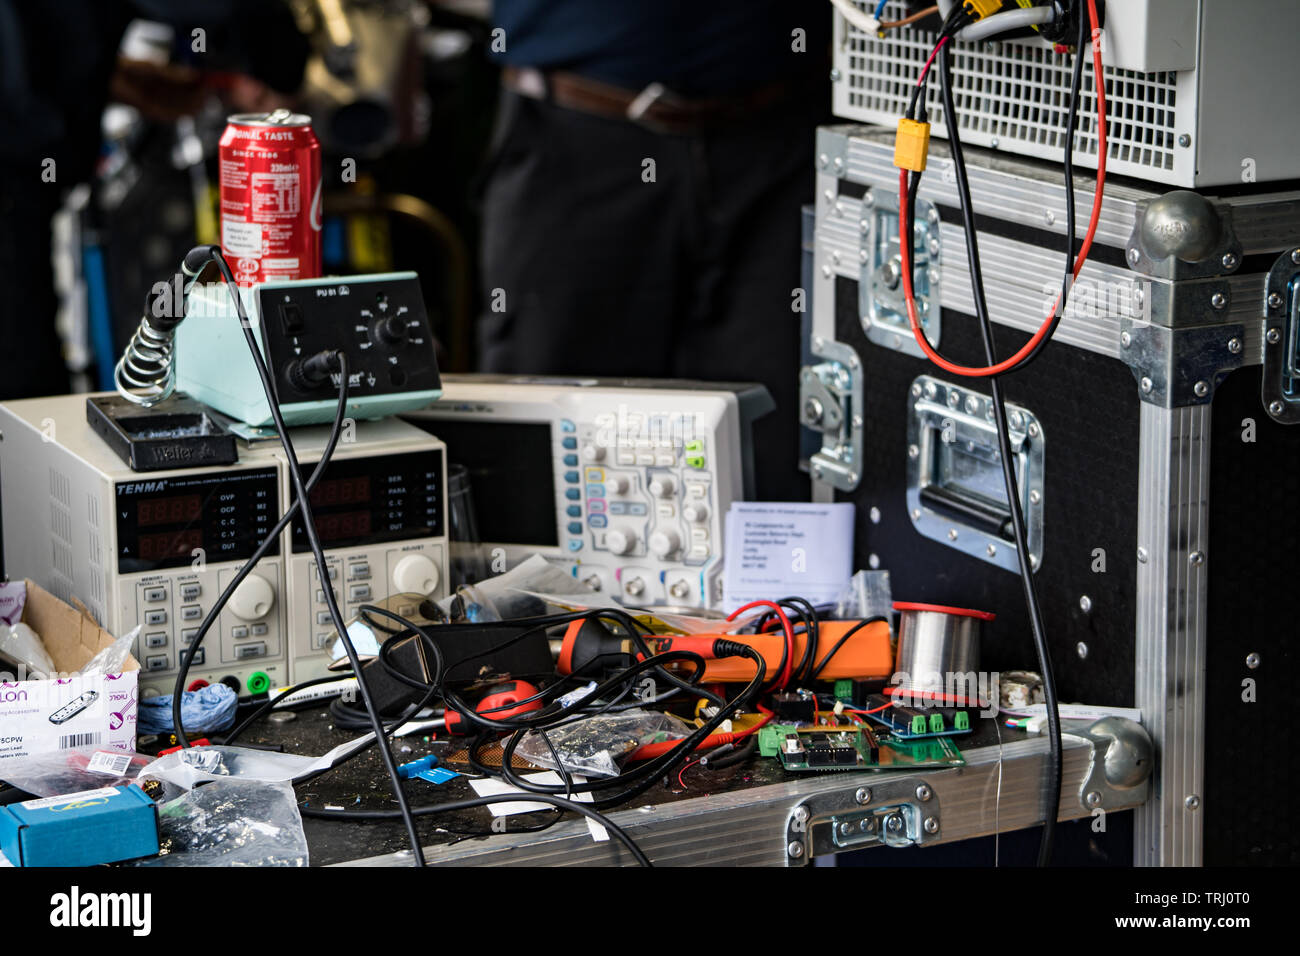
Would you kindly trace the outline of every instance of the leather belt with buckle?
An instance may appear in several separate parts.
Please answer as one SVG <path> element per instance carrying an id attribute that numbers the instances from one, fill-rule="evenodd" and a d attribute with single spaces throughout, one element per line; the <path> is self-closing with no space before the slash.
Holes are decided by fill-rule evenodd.
<path id="1" fill-rule="evenodd" d="M 563 71 L 546 72 L 533 68 L 506 67 L 503 73 L 503 82 L 507 89 L 528 97 L 551 102 L 558 106 L 602 117 L 628 120 L 660 133 L 681 134 L 697 133 L 744 120 L 756 111 L 790 99 L 792 86 L 786 83 L 769 85 L 740 96 L 711 98 L 688 98 L 677 95 L 658 82 L 651 83 L 638 92 Z"/>

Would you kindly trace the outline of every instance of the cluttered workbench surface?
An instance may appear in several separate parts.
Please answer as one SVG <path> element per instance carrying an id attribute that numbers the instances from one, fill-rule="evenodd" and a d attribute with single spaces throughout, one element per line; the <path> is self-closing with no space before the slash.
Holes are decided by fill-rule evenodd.
<path id="1" fill-rule="evenodd" d="M 806 795 L 881 786 L 890 781 L 913 780 L 913 772 L 878 771 L 801 774 L 785 771 L 777 760 L 755 754 L 740 763 L 717 770 L 694 762 L 662 779 L 625 805 L 605 812 L 631 834 L 656 863 L 665 861 L 651 849 L 661 843 L 680 844 L 677 855 L 704 854 L 714 863 L 782 863 L 782 841 L 774 838 L 767 847 L 762 836 L 780 837 L 778 829 L 753 831 L 754 813 L 782 822 Z M 540 862 L 539 852 L 551 862 L 632 861 L 614 842 L 594 842 L 584 821 L 572 813 L 560 817 L 551 810 L 500 817 L 481 807 L 421 817 L 418 826 L 428 862 Z M 1039 780 L 1031 781 L 1031 808 L 1017 792 L 1009 764 L 1040 767 L 1046 742 L 984 718 L 960 742 L 969 767 L 929 771 L 926 776 L 938 794 L 956 783 L 978 803 L 999 797 L 984 786 L 986 775 L 997 776 L 999 757 L 1006 762 L 1001 808 L 1007 823 L 1037 811 Z M 319 819 L 303 816 L 312 866 L 362 862 L 401 863 L 410 853 L 401 819 L 353 821 Z M 392 811 L 397 807 L 378 753 L 373 747 L 323 775 L 296 787 L 303 810 Z M 404 783 L 412 809 L 474 797 L 470 779 L 477 776 L 464 761 L 464 745 L 417 734 L 394 741 L 394 756 L 405 764 L 433 754 L 440 765 L 462 774 L 439 784 L 415 778 Z M 326 708 L 316 707 L 279 716 L 247 734 L 244 742 L 312 755 L 323 753 L 356 735 L 335 727 Z M 1070 750 L 1069 766 L 1085 763 L 1083 747 Z M 738 839 L 728 823 L 751 828 L 749 837 Z M 959 835 L 955 817 L 952 836 Z"/>

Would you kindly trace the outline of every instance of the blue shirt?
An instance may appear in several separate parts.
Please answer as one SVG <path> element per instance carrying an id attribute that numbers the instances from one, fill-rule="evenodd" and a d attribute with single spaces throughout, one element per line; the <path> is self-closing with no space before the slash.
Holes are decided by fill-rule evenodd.
<path id="1" fill-rule="evenodd" d="M 494 0 L 495 24 L 505 31 L 495 45 L 494 58 L 507 65 L 569 71 L 626 88 L 638 90 L 655 81 L 678 93 L 694 96 L 722 95 L 757 88 L 797 74 L 814 74 L 826 65 L 832 10 L 825 0 Z"/>

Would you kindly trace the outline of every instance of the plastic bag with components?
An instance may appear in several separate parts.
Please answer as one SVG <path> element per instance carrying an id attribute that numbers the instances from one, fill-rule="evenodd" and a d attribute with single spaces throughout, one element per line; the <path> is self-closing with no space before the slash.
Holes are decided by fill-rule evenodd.
<path id="1" fill-rule="evenodd" d="M 81 747 L 38 753 L 5 761 L 0 772 L 0 778 L 16 788 L 39 797 L 53 796 L 132 783 L 140 770 L 154 759 L 146 755 L 110 749 L 98 744 Z"/>
<path id="2" fill-rule="evenodd" d="M 133 645 L 140 632 L 138 624 L 134 629 L 119 638 L 93 656 L 80 670 L 80 676 L 90 676 L 121 673 L 130 654 Z"/>
<path id="3" fill-rule="evenodd" d="M 643 744 L 684 738 L 691 730 L 683 721 L 672 715 L 636 709 L 619 713 L 598 715 L 548 730 L 544 734 L 531 730 L 522 739 L 514 752 L 536 766 L 558 770 L 552 748 L 567 771 L 588 776 L 616 776 L 620 771 L 617 760 Z"/>
<path id="4" fill-rule="evenodd" d="M 308 866 L 308 848 L 295 793 L 290 783 L 258 781 L 231 777 L 203 785 L 159 806 L 160 838 L 159 856 L 136 864 L 155 867 L 177 866 L 196 867 Z"/>

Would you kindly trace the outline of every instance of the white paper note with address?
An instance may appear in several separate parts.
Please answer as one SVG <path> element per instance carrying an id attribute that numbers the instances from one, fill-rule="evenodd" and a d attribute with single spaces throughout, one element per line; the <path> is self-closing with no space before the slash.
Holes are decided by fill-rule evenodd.
<path id="1" fill-rule="evenodd" d="M 787 503 L 733 502 L 726 517 L 726 568 L 724 578 L 724 604 L 729 612 L 753 600 L 800 596 L 816 604 L 834 602 L 852 575 L 854 506 L 850 503 Z"/>

